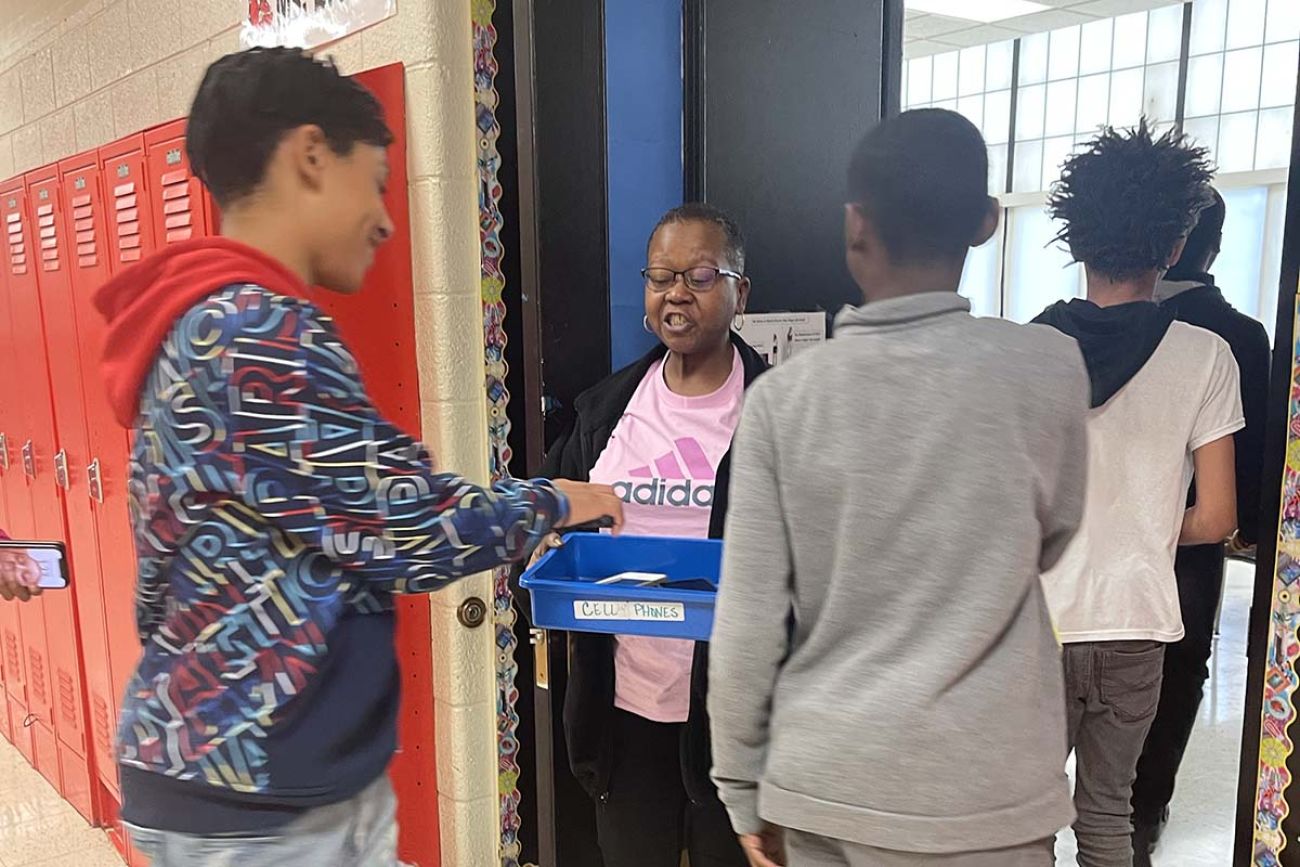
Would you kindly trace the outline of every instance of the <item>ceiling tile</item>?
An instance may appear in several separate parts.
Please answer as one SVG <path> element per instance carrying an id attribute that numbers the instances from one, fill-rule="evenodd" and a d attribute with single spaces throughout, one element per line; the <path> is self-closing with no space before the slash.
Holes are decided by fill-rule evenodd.
<path id="1" fill-rule="evenodd" d="M 935 41 L 917 39 L 906 43 L 904 47 L 904 54 L 906 58 L 926 56 L 954 50 L 955 46 Z"/>
<path id="2" fill-rule="evenodd" d="M 1172 3 L 1168 0 L 1075 0 L 1075 4 L 1069 7 L 1071 11 L 1102 18 L 1115 17 L 1122 15 L 1170 5 L 1182 5 L 1178 3 Z"/>
<path id="3" fill-rule="evenodd" d="M 994 25 L 982 25 L 965 30 L 944 34 L 942 38 L 943 42 L 953 46 L 964 47 L 986 44 L 1015 38 L 1020 35 L 1017 31 Z"/>
<path id="4" fill-rule="evenodd" d="M 935 15 L 924 15 L 906 22 L 904 30 L 906 38 L 929 38 L 964 29 L 969 29 L 972 25 L 971 21 Z"/>
<path id="5" fill-rule="evenodd" d="M 1010 19 L 998 22 L 1000 26 L 1013 29 L 1021 33 L 1039 33 L 1086 23 L 1091 20 L 1095 20 L 1096 16 L 1078 13 L 1076 6 L 1076 10 L 1066 10 L 1062 9 L 1042 12 Z"/>

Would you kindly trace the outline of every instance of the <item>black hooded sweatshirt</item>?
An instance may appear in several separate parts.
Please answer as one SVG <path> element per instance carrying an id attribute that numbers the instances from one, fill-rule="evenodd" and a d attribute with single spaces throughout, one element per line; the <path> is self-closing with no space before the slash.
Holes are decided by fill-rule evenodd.
<path id="1" fill-rule="evenodd" d="M 1103 308 L 1088 300 L 1075 299 L 1054 304 L 1032 321 L 1037 324 L 1047 324 L 1075 339 L 1080 347 L 1091 382 L 1091 406 L 1095 408 L 1103 405 L 1122 389 L 1145 365 L 1162 341 L 1175 318 L 1173 311 L 1150 302 L 1135 302 Z"/>

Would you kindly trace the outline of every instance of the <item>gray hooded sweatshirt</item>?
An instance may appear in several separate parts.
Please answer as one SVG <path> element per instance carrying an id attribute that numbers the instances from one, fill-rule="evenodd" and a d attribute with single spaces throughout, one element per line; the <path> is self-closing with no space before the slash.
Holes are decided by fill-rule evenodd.
<path id="1" fill-rule="evenodd" d="M 1039 576 L 1057 561 L 1079 525 L 1083 505 L 1089 382 L 1076 343 L 1053 329 L 971 317 L 969 303 L 954 293 L 930 293 L 874 303 L 840 314 L 834 340 L 773 370 L 751 389 L 736 437 L 723 573 L 712 641 L 709 692 L 715 779 L 738 833 L 755 833 L 764 823 L 900 852 L 941 854 L 1001 849 L 1047 838 L 1073 819 L 1065 770 L 1066 740 L 1060 656 Z"/>

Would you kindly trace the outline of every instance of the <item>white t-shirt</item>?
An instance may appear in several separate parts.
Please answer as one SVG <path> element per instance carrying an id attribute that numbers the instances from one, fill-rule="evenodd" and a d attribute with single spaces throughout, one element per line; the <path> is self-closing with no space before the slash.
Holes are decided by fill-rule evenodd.
<path id="1" fill-rule="evenodd" d="M 1244 428 L 1237 365 L 1226 342 L 1209 331 L 1175 321 L 1145 366 L 1107 403 L 1090 411 L 1088 422 L 1088 476 L 1086 502 L 1080 529 L 1057 566 L 1043 576 L 1044 591 L 1062 643 L 1093 641 L 1148 640 L 1173 643 L 1184 636 L 1173 564 L 1193 471 L 1193 451 Z"/>

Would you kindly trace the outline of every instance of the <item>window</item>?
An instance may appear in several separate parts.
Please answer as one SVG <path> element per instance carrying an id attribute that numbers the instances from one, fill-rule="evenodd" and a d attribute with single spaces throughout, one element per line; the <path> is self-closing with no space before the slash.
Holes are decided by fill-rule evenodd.
<path id="1" fill-rule="evenodd" d="M 1028 321 L 1054 301 L 1083 295 L 1084 272 L 1052 238 L 1058 230 L 1045 211 L 1046 196 L 1064 161 L 1103 125 L 1132 126 L 1145 115 L 1161 133 L 1182 118 L 1184 131 L 1210 149 L 1219 170 L 1216 183 L 1228 206 L 1223 249 L 1214 269 L 1226 297 L 1239 309 L 1261 321 L 1273 333 L 1286 192 L 1300 53 L 1300 0 L 1194 0 L 991 44 L 908 59 L 904 77 L 904 107 L 939 106 L 959 111 L 982 129 L 990 150 L 990 192 L 1003 198 L 1004 220 L 996 238 L 970 255 L 960 288 L 978 314 Z M 1185 61 L 1187 76 L 1183 105 L 1179 106 L 1179 76 Z M 1184 20 L 1190 14 L 1188 56 L 1183 56 Z"/>
<path id="2" fill-rule="evenodd" d="M 1266 186 L 1232 187 L 1221 189 L 1227 208 L 1222 249 L 1213 269 L 1225 298 L 1240 311 L 1261 321 L 1271 336 L 1274 330 L 1285 211 L 1286 188 L 1283 183 Z"/>
<path id="3" fill-rule="evenodd" d="M 1082 269 L 1074 264 L 1068 251 L 1058 242 L 1052 240 L 1060 230 L 1060 224 L 1051 219 L 1041 205 L 1030 205 L 1008 209 L 1009 232 L 1006 275 L 1008 290 L 1003 316 L 1021 324 L 1031 320 L 1056 301 L 1080 296 L 1082 292 Z"/>
<path id="4" fill-rule="evenodd" d="M 959 290 L 960 294 L 971 300 L 973 313 L 978 316 L 1002 316 L 1001 291 L 1002 253 L 1005 225 L 1004 219 L 992 239 L 974 250 L 968 255 Z"/>
<path id="5" fill-rule="evenodd" d="M 1006 41 L 911 60 L 907 63 L 903 101 L 905 108 L 941 107 L 959 112 L 981 130 L 989 149 L 990 165 L 990 193 L 1005 192 L 1011 119 L 1011 97 L 1014 42 Z"/>
<path id="6" fill-rule="evenodd" d="M 1300 57 L 1300 4 L 1294 0 L 1198 0 L 1192 6 L 1192 26 L 1185 114 L 1187 131 L 1211 150 L 1222 174 L 1285 167 L 1290 148 L 1290 127 L 1296 92 L 1296 72 Z"/>

